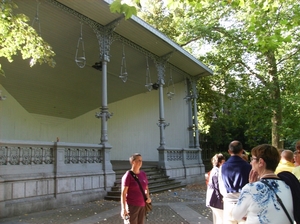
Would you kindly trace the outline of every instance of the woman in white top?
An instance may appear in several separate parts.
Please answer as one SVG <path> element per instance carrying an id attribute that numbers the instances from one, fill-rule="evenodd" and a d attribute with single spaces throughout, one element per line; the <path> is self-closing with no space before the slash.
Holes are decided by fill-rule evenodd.
<path id="1" fill-rule="evenodd" d="M 237 203 L 232 212 L 233 217 L 237 220 L 244 218 L 246 220 L 245 224 L 289 224 L 294 221 L 293 210 L 293 200 L 290 188 L 283 180 L 279 179 L 277 175 L 273 174 L 280 160 L 280 155 L 277 149 L 271 145 L 263 144 L 253 148 L 251 152 L 252 156 L 251 161 L 252 169 L 249 176 L 249 184 L 245 185 L 243 188 Z M 278 195 L 287 211 L 288 215 L 285 212 L 283 208 L 276 198 L 276 194 Z M 292 222 L 288 219 L 291 218 Z"/>
<path id="2" fill-rule="evenodd" d="M 223 198 L 220 192 L 219 187 L 218 179 L 219 173 L 219 168 L 225 161 L 225 157 L 221 154 L 215 154 L 212 158 L 211 160 L 213 167 L 211 171 L 210 172 L 209 179 L 207 187 L 206 200 L 206 206 L 212 208 L 213 224 L 223 224 Z"/>

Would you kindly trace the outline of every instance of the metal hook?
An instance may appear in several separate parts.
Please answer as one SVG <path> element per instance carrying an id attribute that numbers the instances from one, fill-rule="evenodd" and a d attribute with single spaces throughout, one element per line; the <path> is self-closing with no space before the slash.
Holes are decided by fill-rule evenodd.
<path id="1" fill-rule="evenodd" d="M 170 67 L 170 78 L 168 82 L 167 95 L 168 99 L 172 100 L 175 94 L 175 88 L 172 75 L 172 71 Z M 170 84 L 171 86 L 172 84 L 172 90 L 174 91 L 169 91 Z"/>
<path id="2" fill-rule="evenodd" d="M 37 0 L 37 3 L 36 14 L 32 22 L 32 27 L 34 27 L 35 21 L 38 25 L 38 33 L 40 37 L 41 35 L 41 27 L 39 17 L 39 7 L 40 3 L 39 0 Z"/>
<path id="3" fill-rule="evenodd" d="M 81 30 L 79 39 L 78 39 L 76 52 L 75 57 L 75 61 L 77 65 L 81 68 L 85 67 L 86 61 L 85 55 L 84 42 L 82 32 L 82 28 L 83 24 L 84 23 L 80 22 L 81 26 Z M 78 56 L 79 47 L 81 44 L 82 50 L 82 56 Z"/>
<path id="4" fill-rule="evenodd" d="M 149 90 L 147 91 L 151 91 L 152 89 L 153 82 L 152 84 L 151 79 L 151 77 L 149 65 L 148 60 L 148 56 L 146 56 L 146 67 L 147 65 L 146 72 L 146 82 L 145 87 Z"/>
<path id="5" fill-rule="evenodd" d="M 123 45 L 122 59 L 121 64 L 121 69 L 119 77 L 124 83 L 127 81 L 128 75 L 126 65 L 125 51 L 124 44 Z M 124 72 L 123 69 L 123 65 L 124 67 Z"/>

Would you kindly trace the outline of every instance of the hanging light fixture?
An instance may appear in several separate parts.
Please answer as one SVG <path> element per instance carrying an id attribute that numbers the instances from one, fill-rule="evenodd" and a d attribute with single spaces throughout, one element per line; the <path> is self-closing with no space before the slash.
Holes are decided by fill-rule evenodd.
<path id="1" fill-rule="evenodd" d="M 171 66 L 170 69 L 170 77 L 168 82 L 167 93 L 166 92 L 168 99 L 172 100 L 175 94 L 175 88 L 173 80 Z"/>
<path id="2" fill-rule="evenodd" d="M 2 90 L 0 90 L 0 101 L 6 100 L 6 96 L 3 96 L 2 94 Z"/>
<path id="3" fill-rule="evenodd" d="M 148 56 L 146 56 L 146 67 L 147 65 L 146 70 L 146 82 L 145 87 L 149 90 L 147 91 L 151 91 L 153 87 L 152 88 L 153 83 L 151 81 L 151 77 L 149 65 L 148 60 Z"/>
<path id="4" fill-rule="evenodd" d="M 83 68 L 85 67 L 86 62 L 85 53 L 84 42 L 82 32 L 82 28 L 83 24 L 84 23 L 80 22 L 81 26 L 81 30 L 79 39 L 78 39 L 76 51 L 75 57 L 75 61 L 78 66 L 78 67 Z M 80 47 L 81 49 L 81 56 L 78 55 L 79 49 Z"/>
<path id="5" fill-rule="evenodd" d="M 126 61 L 125 54 L 124 43 L 123 45 L 122 59 L 121 64 L 121 69 L 119 77 L 124 83 L 127 81 L 128 75 L 126 65 Z"/>
<path id="6" fill-rule="evenodd" d="M 37 29 L 36 31 L 41 38 L 41 27 L 39 17 L 39 7 L 40 3 L 39 0 L 37 0 L 37 7 L 35 16 L 32 22 L 32 27 L 34 28 L 35 23 L 36 23 L 38 27 L 38 31 Z"/>

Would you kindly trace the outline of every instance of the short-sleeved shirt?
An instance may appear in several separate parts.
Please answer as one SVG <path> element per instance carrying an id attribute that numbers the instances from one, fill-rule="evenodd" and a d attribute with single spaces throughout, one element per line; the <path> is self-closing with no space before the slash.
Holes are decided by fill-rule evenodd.
<path id="1" fill-rule="evenodd" d="M 126 197 L 126 201 L 128 205 L 137 206 L 145 206 L 145 200 L 144 196 L 141 191 L 139 185 L 132 175 L 131 175 L 130 171 L 128 171 L 123 175 L 122 180 L 122 186 L 124 186 L 128 187 L 127 195 Z M 148 180 L 145 172 L 144 171 L 140 171 L 140 173 L 136 175 L 138 178 L 145 193 L 146 188 L 148 184 Z"/>

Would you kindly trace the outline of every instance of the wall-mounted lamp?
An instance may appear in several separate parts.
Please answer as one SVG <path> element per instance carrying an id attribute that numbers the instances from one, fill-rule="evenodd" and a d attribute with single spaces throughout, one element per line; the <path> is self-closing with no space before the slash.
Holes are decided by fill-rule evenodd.
<path id="1" fill-rule="evenodd" d="M 158 83 L 154 83 L 152 86 L 153 89 L 156 90 L 159 88 L 159 84 Z"/>
<path id="2" fill-rule="evenodd" d="M 96 69 L 97 70 L 102 71 L 102 62 L 95 62 L 95 63 L 92 67 Z"/>

